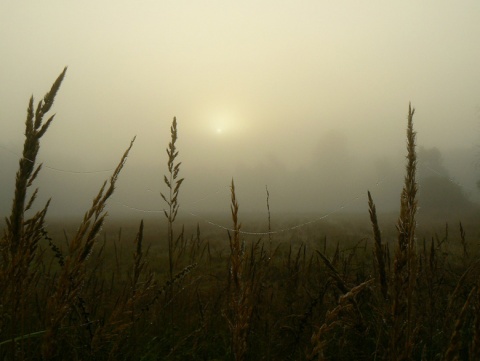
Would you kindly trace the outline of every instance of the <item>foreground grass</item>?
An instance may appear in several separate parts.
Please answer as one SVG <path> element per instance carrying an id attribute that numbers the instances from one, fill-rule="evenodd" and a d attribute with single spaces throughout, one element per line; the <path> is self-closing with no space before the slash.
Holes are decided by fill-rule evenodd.
<path id="1" fill-rule="evenodd" d="M 478 246 L 465 235 L 479 230 L 460 225 L 433 235 L 418 232 L 415 133 L 413 127 L 414 108 L 409 107 L 407 129 L 407 163 L 404 187 L 400 199 L 400 213 L 390 227 L 379 222 L 373 194 L 369 194 L 364 220 L 351 223 L 348 230 L 341 221 L 337 227 L 327 222 L 288 233 L 251 236 L 242 233 L 241 210 L 233 181 L 231 187 L 231 231 L 214 232 L 200 227 L 182 228 L 176 216 L 180 206 L 177 201 L 183 179 L 179 178 L 176 118 L 173 123 L 168 151 L 165 201 L 167 205 L 165 229 L 149 232 L 149 221 L 138 220 L 134 229 L 105 224 L 105 207 L 133 143 L 129 145 L 112 176 L 101 188 L 81 221 L 72 228 L 66 225 L 45 226 L 48 204 L 28 218 L 25 212 L 34 206 L 37 191 L 30 190 L 41 167 L 35 164 L 41 138 L 54 119 L 42 119 L 49 111 L 65 75 L 65 69 L 36 109 L 32 98 L 28 107 L 24 151 L 19 166 L 13 203 L 0 244 L 0 358 L 5 360 L 56 359 L 88 360 L 429 360 L 480 359 L 480 308 Z M 272 216 L 268 214 L 262 222 L 268 222 L 262 229 L 271 229 Z"/>

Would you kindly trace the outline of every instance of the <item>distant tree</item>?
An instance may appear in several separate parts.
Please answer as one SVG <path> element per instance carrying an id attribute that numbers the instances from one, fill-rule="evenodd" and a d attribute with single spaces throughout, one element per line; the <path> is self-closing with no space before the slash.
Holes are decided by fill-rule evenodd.
<path id="1" fill-rule="evenodd" d="M 420 187 L 419 196 L 419 201 L 420 207 L 425 209 L 450 210 L 455 210 L 468 209 L 472 204 L 465 194 L 461 186 L 450 179 L 449 173 L 443 164 L 443 158 L 439 149 L 435 147 L 431 148 L 419 147 L 418 155 L 419 163 L 419 183 Z"/>
<path id="2" fill-rule="evenodd" d="M 420 171 L 420 174 L 436 174 L 440 176 L 448 177 L 449 175 L 447 170 L 443 164 L 443 158 L 439 149 L 435 147 L 427 148 L 420 146 L 418 149 L 418 157 L 419 163 L 418 167 Z"/>
<path id="3" fill-rule="evenodd" d="M 453 182 L 447 177 L 443 177 L 436 175 L 432 175 L 421 180 L 420 184 L 419 201 L 420 207 L 426 209 L 445 209 L 454 210 L 467 209 L 471 207 L 471 203 L 466 196 L 461 186 Z"/>

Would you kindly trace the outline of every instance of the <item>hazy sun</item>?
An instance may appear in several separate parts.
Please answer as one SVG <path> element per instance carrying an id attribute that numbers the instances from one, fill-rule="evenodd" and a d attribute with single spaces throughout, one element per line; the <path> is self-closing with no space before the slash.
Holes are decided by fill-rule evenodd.
<path id="1" fill-rule="evenodd" d="M 235 127 L 236 121 L 235 117 L 230 114 L 222 113 L 211 117 L 211 126 L 214 133 L 218 136 L 223 135 L 230 134 L 235 131 Z"/>
<path id="2" fill-rule="evenodd" d="M 206 123 L 207 128 L 210 133 L 217 137 L 222 137 L 239 136 L 243 129 L 243 123 L 238 113 L 235 109 L 221 108 L 220 107 L 216 109 L 210 109 L 205 117 Z"/>

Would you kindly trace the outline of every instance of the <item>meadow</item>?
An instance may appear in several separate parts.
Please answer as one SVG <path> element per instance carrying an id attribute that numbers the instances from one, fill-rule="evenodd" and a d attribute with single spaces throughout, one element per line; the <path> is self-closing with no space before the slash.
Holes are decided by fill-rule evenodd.
<path id="1" fill-rule="evenodd" d="M 28 106 L 23 154 L 19 163 L 11 209 L 0 243 L 0 359 L 5 360 L 384 360 L 480 360 L 480 290 L 478 286 L 480 229 L 477 214 L 463 215 L 462 222 L 446 223 L 432 233 L 433 217 L 418 212 L 417 156 L 415 144 L 414 109 L 409 105 L 406 138 L 407 142 L 404 186 L 399 191 L 399 210 L 397 214 L 376 213 L 375 195 L 369 192 L 364 214 L 335 214 L 320 222 L 302 223 L 302 216 L 275 217 L 270 209 L 267 190 L 265 217 L 242 215 L 233 180 L 230 189 L 231 214 L 221 216 L 221 224 L 229 223 L 228 229 L 177 217 L 179 208 L 178 197 L 182 189 L 181 166 L 177 158 L 177 125 L 175 117 L 170 128 L 171 140 L 167 148 L 167 173 L 164 179 L 166 192 L 162 193 L 165 209 L 162 222 L 153 218 L 110 221 L 104 212 L 135 139 L 121 157 L 116 169 L 96 195 L 92 195 L 92 205 L 77 223 L 55 220 L 47 222 L 48 204 L 37 206 L 35 180 L 42 168 L 36 161 L 42 137 L 54 121 L 48 115 L 65 75 L 66 68 L 36 107 L 32 97 Z M 248 225 L 249 232 L 244 232 L 242 224 Z"/>

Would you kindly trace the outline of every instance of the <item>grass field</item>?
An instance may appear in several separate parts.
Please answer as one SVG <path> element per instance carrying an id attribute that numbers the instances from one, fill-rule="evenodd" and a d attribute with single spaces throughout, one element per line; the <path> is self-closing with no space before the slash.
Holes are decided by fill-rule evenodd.
<path id="1" fill-rule="evenodd" d="M 233 180 L 231 186 L 231 214 L 218 216 L 218 224 L 228 224 L 228 230 L 190 218 L 177 218 L 182 181 L 176 146 L 177 132 L 175 118 L 172 124 L 163 197 L 166 207 L 164 217 L 118 221 L 106 219 L 105 209 L 134 140 L 123 154 L 116 170 L 93 199 L 91 207 L 77 223 L 55 220 L 47 222 L 48 204 L 38 208 L 35 202 L 34 180 L 41 169 L 36 163 L 40 141 L 54 117 L 46 119 L 65 74 L 64 70 L 37 108 L 30 100 L 27 117 L 24 149 L 17 173 L 12 205 L 0 244 L 0 358 L 4 360 L 421 360 L 480 360 L 480 290 L 478 286 L 480 229 L 476 210 L 462 215 L 463 219 L 441 219 L 417 210 L 416 156 L 413 107 L 408 110 L 406 164 L 404 186 L 399 192 L 399 210 L 397 214 L 377 214 L 372 194 L 363 214 L 338 214 L 298 227 L 305 220 L 315 219 L 316 215 L 272 215 L 267 202 L 265 217 L 242 215 Z"/>

